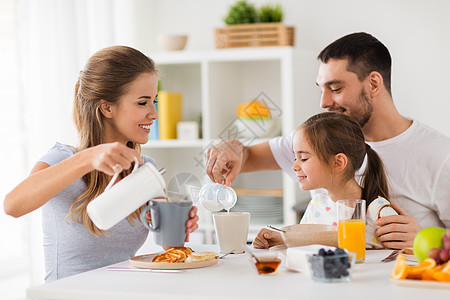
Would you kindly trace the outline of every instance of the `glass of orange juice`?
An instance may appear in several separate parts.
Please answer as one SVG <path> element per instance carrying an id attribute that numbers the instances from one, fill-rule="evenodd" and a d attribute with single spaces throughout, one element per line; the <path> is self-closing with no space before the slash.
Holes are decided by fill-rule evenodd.
<path id="1" fill-rule="evenodd" d="M 366 204 L 365 200 L 359 199 L 352 199 L 348 200 L 338 200 L 337 203 L 338 231 L 338 247 L 346 249 L 350 252 L 356 252 L 356 263 L 362 263 L 365 259 L 365 226 Z"/>

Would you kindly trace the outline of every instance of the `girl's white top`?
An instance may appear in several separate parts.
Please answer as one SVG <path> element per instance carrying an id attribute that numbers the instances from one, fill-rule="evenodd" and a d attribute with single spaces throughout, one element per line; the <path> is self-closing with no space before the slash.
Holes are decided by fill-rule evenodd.
<path id="1" fill-rule="evenodd" d="M 309 203 L 307 208 L 301 220 L 300 224 L 321 224 L 337 226 L 337 204 L 325 193 L 317 193 Z M 366 220 L 366 233 L 365 231 L 366 248 L 383 248 L 376 238 L 374 232 L 379 227 L 375 225 L 375 221 L 380 217 L 392 215 L 396 215 L 397 213 L 392 207 L 388 206 L 389 202 L 382 197 L 378 197 L 377 199 L 373 200 L 367 209 Z"/>

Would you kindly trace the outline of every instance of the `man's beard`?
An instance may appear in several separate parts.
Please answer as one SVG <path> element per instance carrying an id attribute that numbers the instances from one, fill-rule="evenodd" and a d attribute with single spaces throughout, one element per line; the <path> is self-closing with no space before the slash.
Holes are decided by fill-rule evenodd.
<path id="1" fill-rule="evenodd" d="M 354 111 L 351 116 L 353 118 L 358 122 L 362 129 L 370 119 L 372 115 L 373 111 L 373 106 L 367 96 L 366 92 L 362 89 L 359 97 L 360 101 L 362 107 L 361 108 Z"/>
<path id="2" fill-rule="evenodd" d="M 362 87 L 359 97 L 359 101 L 358 106 L 354 107 L 349 107 L 352 108 L 350 112 L 343 107 L 337 106 L 339 107 L 331 107 L 327 110 L 331 111 L 346 114 L 351 117 L 358 122 L 362 129 L 370 119 L 372 115 L 373 111 L 373 106 L 368 98 L 366 93 Z"/>

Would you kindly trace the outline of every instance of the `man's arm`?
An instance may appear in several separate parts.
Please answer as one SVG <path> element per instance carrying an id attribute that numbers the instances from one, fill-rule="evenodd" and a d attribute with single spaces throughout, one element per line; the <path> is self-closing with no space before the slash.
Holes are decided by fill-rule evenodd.
<path id="1" fill-rule="evenodd" d="M 214 182 L 223 183 L 225 180 L 225 184 L 229 186 L 235 179 L 238 174 L 242 172 L 250 172 L 266 170 L 275 170 L 280 169 L 273 155 L 268 142 L 262 142 L 262 143 L 246 147 L 238 140 L 221 141 L 219 144 L 206 150 L 204 157 L 206 165 L 206 173 Z"/>
<path id="2" fill-rule="evenodd" d="M 259 144 L 253 145 L 245 148 L 244 155 L 244 163 L 242 167 L 241 172 L 250 172 L 266 170 L 279 170 L 280 168 L 274 157 L 269 145 L 268 141 Z"/>
<path id="3" fill-rule="evenodd" d="M 385 247 L 398 249 L 402 249 L 406 247 L 412 247 L 415 236 L 421 228 L 417 220 L 410 216 L 405 210 L 395 203 L 391 201 L 393 208 L 400 214 L 397 216 L 392 216 L 381 218 L 375 222 L 380 227 L 374 232 L 378 239 Z M 450 226 L 450 187 L 448 183 L 450 182 L 450 154 L 441 163 L 442 168 L 436 171 L 439 175 L 434 190 L 433 197 L 437 216 L 438 216 L 444 227 L 449 228 Z"/>

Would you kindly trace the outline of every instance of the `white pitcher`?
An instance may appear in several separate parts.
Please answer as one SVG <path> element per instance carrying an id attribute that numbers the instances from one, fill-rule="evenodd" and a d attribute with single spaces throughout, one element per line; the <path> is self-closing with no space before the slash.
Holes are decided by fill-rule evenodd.
<path id="1" fill-rule="evenodd" d="M 128 216 L 152 198 L 165 197 L 165 192 L 166 184 L 162 176 L 155 166 L 150 163 L 146 163 L 140 167 L 136 157 L 133 172 L 121 180 L 117 184 L 113 185 L 120 172 L 116 172 L 104 192 L 90 202 L 87 206 L 87 213 L 95 225 L 102 230 L 107 230 Z"/>
<path id="2" fill-rule="evenodd" d="M 203 186 L 199 192 L 199 196 L 200 202 L 203 207 L 213 212 L 217 212 L 224 209 L 228 211 L 236 204 L 237 200 L 237 195 L 234 189 L 231 187 L 217 183 L 208 183 Z"/>

